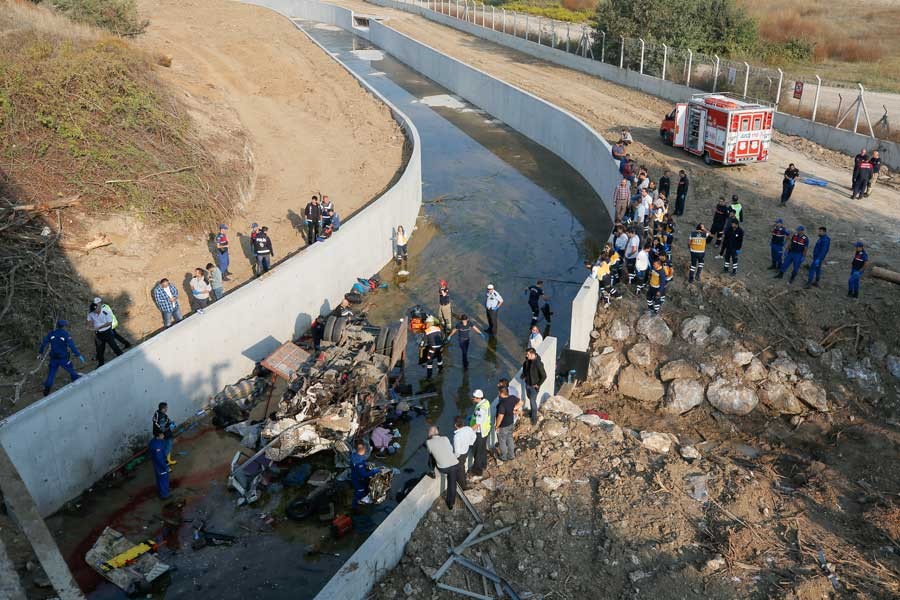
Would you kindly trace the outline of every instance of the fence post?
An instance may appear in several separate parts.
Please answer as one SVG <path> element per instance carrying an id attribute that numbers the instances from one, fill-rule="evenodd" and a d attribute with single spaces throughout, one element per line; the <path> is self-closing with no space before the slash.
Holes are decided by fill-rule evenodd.
<path id="1" fill-rule="evenodd" d="M 863 104 L 863 97 L 864 89 L 862 84 L 858 83 L 859 89 L 859 94 L 858 98 L 856 102 L 856 107 L 853 126 L 853 132 L 857 134 L 857 130 Z"/>
<path id="2" fill-rule="evenodd" d="M 514 28 L 513 35 L 517 37 L 517 21 L 518 13 L 515 11 L 513 11 L 514 20 L 513 25 L 514 23 Z"/>
<path id="3" fill-rule="evenodd" d="M 570 25 L 568 21 L 566 24 L 566 52 L 569 53 L 570 49 Z"/>
<path id="4" fill-rule="evenodd" d="M 456 0 L 455 11 L 454 18 L 459 18 L 459 0 Z"/>
<path id="5" fill-rule="evenodd" d="M 624 68 L 624 50 L 625 40 L 624 36 L 620 36 L 620 63 L 619 67 L 620 69 Z"/>
<path id="6" fill-rule="evenodd" d="M 538 35 L 537 42 L 540 46 L 542 38 L 542 33 L 541 20 L 540 15 L 536 17 L 538 28 Z"/>
<path id="7" fill-rule="evenodd" d="M 482 10 L 481 8 L 482 16 L 482 27 L 486 29 L 486 6 L 482 1 Z"/>
<path id="8" fill-rule="evenodd" d="M 552 29 L 551 45 L 554 49 L 556 48 L 557 34 L 556 21 L 551 19 L 550 21 Z"/>
<path id="9" fill-rule="evenodd" d="M 719 55 L 714 55 L 715 59 L 714 79 L 712 92 L 716 93 L 717 87 L 717 81 L 719 72 L 720 60 Z"/>
<path id="10" fill-rule="evenodd" d="M 783 72 L 781 68 L 778 68 L 779 77 L 778 80 L 778 86 L 776 92 L 775 107 L 776 113 L 780 102 L 781 90 L 783 79 Z"/>
<path id="11" fill-rule="evenodd" d="M 526 13 L 525 22 L 525 40 L 528 41 L 529 29 L 529 15 L 530 14 Z"/>
<path id="12" fill-rule="evenodd" d="M 582 57 L 586 58 L 587 54 L 588 47 L 590 43 L 590 39 L 587 33 L 587 28 L 583 26 L 582 29 L 582 38 L 583 42 L 582 53 Z"/>
<path id="13" fill-rule="evenodd" d="M 663 44 L 664 52 L 661 77 L 662 80 L 666 80 L 665 79 L 667 64 L 667 56 L 668 46 L 665 44 Z"/>
<path id="14" fill-rule="evenodd" d="M 814 123 L 816 119 L 817 110 L 819 99 L 821 84 L 821 80 L 820 76 L 816 75 L 817 85 L 814 100 L 814 104 L 811 119 Z"/>
<path id="15" fill-rule="evenodd" d="M 743 96 L 746 100 L 748 89 L 749 75 L 750 67 L 749 63 L 745 61 L 744 63 L 745 67 L 745 78 L 743 90 Z"/>
<path id="16" fill-rule="evenodd" d="M 606 37 L 606 33 L 605 31 L 601 31 L 602 38 L 601 45 L 602 43 L 601 50 L 601 57 L 600 61 L 605 63 L 605 55 Z"/>
<path id="17" fill-rule="evenodd" d="M 687 70 L 686 81 L 686 86 L 690 88 L 690 84 L 692 65 L 692 51 L 689 49 L 687 50 L 688 54 Z"/>
<path id="18" fill-rule="evenodd" d="M 496 6 L 492 5 L 492 31 L 496 31 L 495 24 L 495 16 L 496 18 L 495 10 Z"/>
<path id="19" fill-rule="evenodd" d="M 641 38 L 639 38 L 641 45 L 640 63 L 639 72 L 642 76 L 643 72 L 644 63 L 645 49 L 645 41 Z"/>

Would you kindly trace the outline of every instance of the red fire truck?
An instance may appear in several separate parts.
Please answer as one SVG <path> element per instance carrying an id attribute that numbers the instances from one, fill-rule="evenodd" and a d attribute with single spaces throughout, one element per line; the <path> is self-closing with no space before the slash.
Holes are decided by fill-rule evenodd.
<path id="1" fill-rule="evenodd" d="M 772 136 L 774 108 L 738 99 L 721 94 L 700 94 L 692 96 L 689 102 L 677 104 L 661 123 L 660 134 L 665 142 L 702 157 L 707 164 L 715 162 L 730 165 L 767 160 L 769 146 Z"/>

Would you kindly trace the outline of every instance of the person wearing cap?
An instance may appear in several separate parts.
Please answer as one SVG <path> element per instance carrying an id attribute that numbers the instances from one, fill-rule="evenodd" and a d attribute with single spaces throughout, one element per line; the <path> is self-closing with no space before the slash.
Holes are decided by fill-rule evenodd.
<path id="1" fill-rule="evenodd" d="M 693 283 L 695 279 L 699 284 L 704 264 L 705 254 L 709 233 L 702 223 L 697 223 L 694 231 L 690 233 L 689 240 L 690 262 L 689 283 Z"/>
<path id="2" fill-rule="evenodd" d="M 781 269 L 783 263 L 785 242 L 791 232 L 784 227 L 782 218 L 777 218 L 772 229 L 770 242 L 771 264 L 768 269 L 770 270 Z"/>
<path id="3" fill-rule="evenodd" d="M 804 260 L 806 250 L 809 244 L 809 239 L 805 232 L 805 226 L 799 225 L 796 231 L 791 238 L 786 258 L 775 278 L 783 278 L 784 274 L 788 268 L 792 266 L 792 271 L 789 282 L 793 282 Z"/>
<path id="4" fill-rule="evenodd" d="M 59 319 L 56 324 L 56 328 L 48 333 L 42 341 L 39 348 L 38 359 L 40 360 L 49 345 L 49 358 L 48 373 L 43 385 L 43 395 L 47 396 L 50 392 L 54 383 L 56 374 L 59 368 L 63 368 L 69 375 L 72 381 L 77 380 L 80 376 L 74 368 L 70 359 L 70 352 L 76 356 L 82 364 L 86 361 L 77 348 L 70 334 L 66 329 L 68 325 L 67 320 Z"/>
<path id="5" fill-rule="evenodd" d="M 503 303 L 503 298 L 494 288 L 493 284 L 488 284 L 486 293 L 485 304 L 488 326 L 486 333 L 490 335 L 496 335 L 498 330 L 498 322 L 499 310 Z"/>
<path id="6" fill-rule="evenodd" d="M 813 286 L 818 287 L 821 274 L 822 265 L 827 254 L 830 248 L 830 237 L 828 236 L 826 227 L 822 226 L 818 228 L 818 239 L 813 249 L 813 253 L 808 275 L 808 280 L 805 287 L 807 289 Z"/>
<path id="7" fill-rule="evenodd" d="M 153 289 L 152 293 L 154 301 L 162 316 L 164 327 L 168 328 L 172 322 L 180 322 L 183 318 L 178 299 L 178 291 L 176 287 L 172 285 L 167 278 L 163 278 Z"/>
<path id="8" fill-rule="evenodd" d="M 215 237 L 216 257 L 216 262 L 223 275 L 223 279 L 226 281 L 228 280 L 227 276 L 230 274 L 228 270 L 230 262 L 229 253 L 229 241 L 226 232 L 228 228 L 225 224 L 219 224 L 219 234 Z"/>
<path id="9" fill-rule="evenodd" d="M 482 477 L 487 466 L 487 440 L 491 432 L 492 418 L 491 404 L 481 389 L 477 389 L 473 392 L 472 401 L 475 407 L 470 420 L 470 424 L 476 432 L 476 439 L 473 445 L 473 462 L 471 473 L 476 477 Z"/>
<path id="10" fill-rule="evenodd" d="M 96 304 L 92 303 L 87 318 L 88 325 L 95 334 L 95 341 L 97 361 L 99 366 L 105 365 L 105 358 L 106 346 L 109 345 L 117 356 L 122 354 L 123 351 L 119 347 L 114 336 L 112 324 L 113 322 L 111 314 L 103 310 L 102 304 Z"/>
<path id="11" fill-rule="evenodd" d="M 787 201 L 789 200 L 793 192 L 795 186 L 796 180 L 799 176 L 799 170 L 795 167 L 794 163 L 790 163 L 784 173 L 782 184 L 782 192 L 780 200 L 780 205 L 785 206 Z"/>
<path id="12" fill-rule="evenodd" d="M 850 277 L 848 283 L 848 297 L 859 298 L 860 279 L 868 263 L 868 256 L 864 248 L 864 243 L 858 240 L 855 245 L 855 252 L 852 260 Z"/>
<path id="13" fill-rule="evenodd" d="M 271 240 L 268 234 L 268 228 L 263 225 L 259 230 L 253 242 L 253 248 L 257 261 L 256 271 L 258 276 L 266 273 L 270 269 L 271 261 L 274 257 L 274 252 Z"/>
<path id="14" fill-rule="evenodd" d="M 684 170 L 680 170 L 678 183 L 676 191 L 676 197 L 674 215 L 679 216 L 683 214 L 685 208 L 686 198 L 689 187 L 689 179 Z"/>
<path id="15" fill-rule="evenodd" d="M 441 279 L 439 283 L 439 317 L 441 325 L 445 332 L 450 331 L 452 324 L 452 307 L 449 287 L 446 280 Z"/>
<path id="16" fill-rule="evenodd" d="M 736 276 L 738 267 L 739 256 L 741 252 L 744 235 L 744 231 L 740 226 L 737 218 L 734 218 L 725 232 L 722 244 L 722 248 L 724 259 L 723 272 L 727 273 L 730 269 L 732 276 Z"/>
<path id="17" fill-rule="evenodd" d="M 532 348 L 528 348 L 525 352 L 525 356 L 522 365 L 522 376 L 525 386 L 526 395 L 529 400 L 532 424 L 537 424 L 540 404 L 540 388 L 548 377 L 541 359 L 536 350 Z"/>
<path id="18" fill-rule="evenodd" d="M 864 156 L 861 161 L 856 163 L 856 172 L 851 197 L 851 199 L 862 199 L 869 184 L 873 171 L 873 164 L 867 156 Z"/>
<path id="19" fill-rule="evenodd" d="M 454 507 L 457 491 L 457 482 L 459 470 L 459 461 L 454 452 L 453 446 L 447 436 L 441 436 L 437 427 L 431 426 L 428 432 L 428 438 L 426 442 L 426 446 L 439 472 L 446 476 L 446 505 L 451 511 Z"/>
<path id="20" fill-rule="evenodd" d="M 222 274 L 219 268 L 212 263 L 207 263 L 206 269 L 214 300 L 221 300 L 225 293 Z"/>
<path id="21" fill-rule="evenodd" d="M 319 234 L 322 215 L 317 195 L 313 195 L 310 202 L 306 206 L 304 210 L 304 217 L 307 230 L 307 244 L 311 245 L 316 242 Z"/>
<path id="22" fill-rule="evenodd" d="M 462 417 L 456 417 L 454 424 L 453 449 L 458 461 L 458 480 L 462 489 L 464 490 L 468 489 L 466 473 L 468 456 L 471 448 L 477 439 L 477 435 L 475 431 L 471 426 L 464 424 Z"/>
<path id="23" fill-rule="evenodd" d="M 102 298 L 96 296 L 93 300 L 93 305 L 100 305 L 102 311 L 108 314 L 112 323 L 113 336 L 117 342 L 122 344 L 125 350 L 129 349 L 132 345 L 131 342 L 118 333 L 118 328 L 119 322 L 117 318 L 109 305 L 109 304 L 103 302 Z"/>
<path id="24" fill-rule="evenodd" d="M 455 335 L 459 335 L 458 341 L 462 357 L 463 370 L 468 370 L 469 366 L 468 357 L 468 352 L 470 341 L 470 332 L 473 330 L 484 338 L 484 335 L 479 328 L 475 324 L 470 322 L 467 314 L 462 314 L 459 321 L 449 335 L 448 340 Z"/>

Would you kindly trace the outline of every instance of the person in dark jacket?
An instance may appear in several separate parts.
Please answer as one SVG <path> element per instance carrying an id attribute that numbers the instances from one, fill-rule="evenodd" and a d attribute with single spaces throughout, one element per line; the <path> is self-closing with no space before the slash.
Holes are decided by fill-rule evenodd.
<path id="1" fill-rule="evenodd" d="M 679 179 L 677 188 L 674 215 L 679 216 L 683 214 L 685 206 L 686 198 L 688 193 L 689 183 L 688 177 L 684 170 L 679 170 Z"/>
<path id="2" fill-rule="evenodd" d="M 313 195 L 310 202 L 306 206 L 304 210 L 304 217 L 307 228 L 307 241 L 308 245 L 315 243 L 319 234 L 322 215 L 321 208 L 318 201 L 318 196 Z"/>
<path id="3" fill-rule="evenodd" d="M 871 190 L 877 182 L 879 176 L 881 164 L 881 159 L 878 151 L 874 151 L 870 160 L 872 167 L 872 172 L 864 194 L 865 197 L 869 197 Z"/>
<path id="4" fill-rule="evenodd" d="M 167 402 L 159 402 L 158 409 L 154 414 L 152 420 L 152 429 L 154 437 L 159 433 L 163 433 L 163 438 L 165 442 L 165 455 L 168 465 L 173 465 L 177 463 L 171 456 L 174 436 L 175 425 L 167 414 L 168 405 Z"/>
<path id="5" fill-rule="evenodd" d="M 68 322 L 62 319 L 57 321 L 56 328 L 46 335 L 39 348 L 38 359 L 42 356 L 48 346 L 50 347 L 48 374 L 44 382 L 43 396 L 48 395 L 54 383 L 56 374 L 59 368 L 63 368 L 69 375 L 72 381 L 77 380 L 80 376 L 74 368 L 70 359 L 70 350 L 83 364 L 85 360 L 77 348 L 70 334 L 66 329 Z"/>
<path id="6" fill-rule="evenodd" d="M 827 234 L 827 229 L 823 226 L 818 229 L 819 238 L 814 246 L 813 253 L 808 275 L 808 280 L 805 288 L 809 288 L 812 286 L 818 287 L 821 274 L 822 265 L 830 249 L 830 238 Z"/>
<path id="7" fill-rule="evenodd" d="M 799 225 L 791 238 L 787 253 L 781 268 L 774 278 L 782 278 L 789 267 L 792 268 L 792 271 L 789 282 L 793 282 L 802 264 L 805 257 L 805 252 L 809 245 L 809 239 L 805 233 L 805 226 Z"/>
<path id="8" fill-rule="evenodd" d="M 796 180 L 799 175 L 799 170 L 795 167 L 794 163 L 790 163 L 788 167 L 785 171 L 782 183 L 782 192 L 780 202 L 781 206 L 784 206 L 791 196 L 795 186 Z"/>
<path id="9" fill-rule="evenodd" d="M 271 261 L 274 257 L 274 252 L 271 239 L 268 235 L 268 228 L 264 225 L 257 233 L 252 242 L 254 251 L 257 261 L 257 275 L 261 275 L 270 269 Z"/>
<path id="10" fill-rule="evenodd" d="M 864 147 L 854 158 L 854 165 L 852 175 L 852 179 L 851 188 L 855 187 L 858 176 L 859 170 L 859 166 L 861 162 L 868 159 L 867 151 Z"/>
<path id="11" fill-rule="evenodd" d="M 540 357 L 533 348 L 528 348 L 525 353 L 525 359 L 522 365 L 522 377 L 525 384 L 526 394 L 530 402 L 531 420 L 533 424 L 537 424 L 540 404 L 540 388 L 543 383 L 547 379 L 547 375 Z"/>
<path id="12" fill-rule="evenodd" d="M 365 504 L 371 504 L 372 500 L 368 496 L 370 479 L 382 470 L 378 468 L 370 468 L 367 462 L 366 455 L 366 446 L 361 442 L 357 442 L 355 451 L 351 456 L 350 460 L 351 466 L 351 483 L 353 490 L 352 508 L 356 509 L 360 503 Z"/>
<path id="13" fill-rule="evenodd" d="M 730 227 L 725 232 L 723 242 L 724 258 L 725 260 L 723 268 L 723 272 L 731 271 L 732 277 L 737 275 L 738 261 L 742 246 L 744 236 L 744 232 L 736 218 L 731 221 Z"/>
<path id="14" fill-rule="evenodd" d="M 710 236 L 715 236 L 715 246 L 718 247 L 720 246 L 728 215 L 728 208 L 724 197 L 720 197 L 717 202 L 714 211 L 712 222 L 710 229 Z"/>
<path id="15" fill-rule="evenodd" d="M 867 158 L 863 158 L 856 166 L 857 171 L 851 197 L 851 199 L 862 199 L 871 179 L 873 172 L 873 163 Z"/>
<path id="16" fill-rule="evenodd" d="M 668 198 L 670 195 L 670 186 L 671 184 L 668 170 L 664 170 L 663 174 L 658 181 L 657 190 L 659 195 Z"/>

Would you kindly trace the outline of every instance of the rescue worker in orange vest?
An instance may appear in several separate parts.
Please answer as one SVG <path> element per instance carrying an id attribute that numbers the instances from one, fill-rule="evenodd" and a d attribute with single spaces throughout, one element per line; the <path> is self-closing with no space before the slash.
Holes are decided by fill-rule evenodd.
<path id="1" fill-rule="evenodd" d="M 648 289 L 646 298 L 647 302 L 648 310 L 655 314 L 659 313 L 662 302 L 662 297 L 665 293 L 666 279 L 660 260 L 658 258 L 654 260 L 648 273 Z"/>
<path id="2" fill-rule="evenodd" d="M 702 223 L 698 223 L 695 229 L 690 235 L 689 239 L 690 261 L 689 283 L 693 283 L 695 279 L 699 283 L 704 265 L 704 261 L 707 241 L 709 234 Z"/>
<path id="3" fill-rule="evenodd" d="M 426 321 L 425 337 L 426 353 L 426 378 L 431 380 L 433 373 L 433 369 L 436 363 L 439 371 L 442 371 L 443 367 L 442 351 L 444 342 L 444 336 L 443 329 L 437 325 L 433 317 L 429 317 Z"/>

